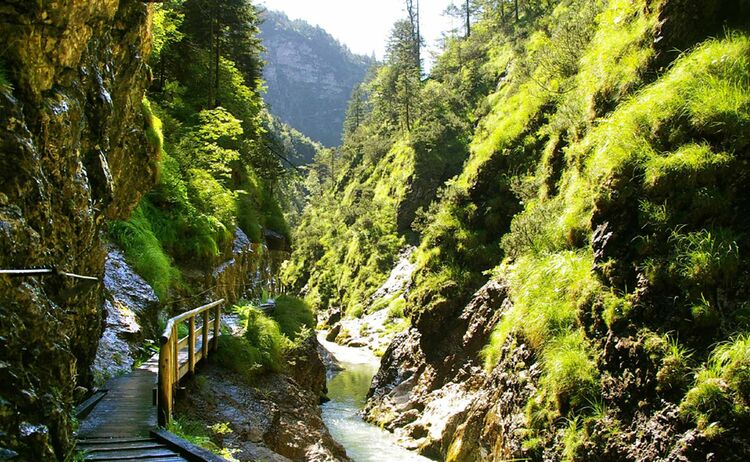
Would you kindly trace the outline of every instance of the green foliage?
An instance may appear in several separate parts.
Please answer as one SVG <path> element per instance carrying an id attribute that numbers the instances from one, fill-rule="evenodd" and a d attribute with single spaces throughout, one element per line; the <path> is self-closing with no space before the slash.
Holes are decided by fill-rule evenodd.
<path id="1" fill-rule="evenodd" d="M 205 423 L 200 421 L 177 417 L 173 419 L 167 427 L 168 431 L 193 444 L 208 450 L 217 455 L 223 456 L 229 452 L 215 443 L 211 438 L 212 428 Z"/>
<path id="2" fill-rule="evenodd" d="M 177 156 L 184 168 L 200 169 L 219 179 L 227 181 L 232 171 L 232 163 L 238 161 L 240 157 L 239 149 L 243 133 L 242 122 L 222 107 L 211 110 L 203 110 L 198 115 L 198 124 L 191 130 L 187 131 L 182 138 L 178 147 Z"/>
<path id="3" fill-rule="evenodd" d="M 291 340 L 295 340 L 303 328 L 315 329 L 315 317 L 311 307 L 303 300 L 299 298 L 285 295 L 281 295 L 275 299 L 276 306 L 271 314 L 272 318 L 278 323 L 281 331 L 285 336 Z"/>
<path id="4" fill-rule="evenodd" d="M 567 462 L 572 462 L 580 459 L 577 455 L 579 448 L 583 445 L 585 438 L 583 434 L 582 424 L 580 417 L 575 417 L 568 420 L 568 426 L 564 429 L 563 443 L 564 447 L 563 454 L 563 460 Z"/>
<path id="5" fill-rule="evenodd" d="M 153 288 L 160 300 L 165 301 L 169 294 L 170 289 L 180 282 L 180 272 L 174 267 L 170 258 L 165 252 L 155 234 L 147 215 L 147 210 L 152 207 L 147 200 L 143 200 L 127 222 L 118 221 L 109 223 L 110 235 L 124 251 L 136 270 Z"/>
<path id="6" fill-rule="evenodd" d="M 686 234 L 674 233 L 672 237 L 674 252 L 671 270 L 689 284 L 696 287 L 700 290 L 706 290 L 711 287 L 725 287 L 734 281 L 739 265 L 739 251 L 735 236 L 728 230 L 720 229 L 715 231 L 703 230 Z"/>
<path id="7" fill-rule="evenodd" d="M 750 335 L 745 333 L 717 346 L 711 354 L 705 366 L 697 373 L 694 387 L 686 394 L 680 406 L 681 414 L 692 420 L 705 432 L 713 431 L 710 425 L 735 426 L 744 429 L 750 420 Z"/>
<path id="8" fill-rule="evenodd" d="M 258 355 L 258 364 L 265 369 L 273 371 L 279 371 L 283 369 L 284 363 L 284 351 L 289 345 L 289 339 L 284 336 L 278 323 L 273 319 L 267 316 L 259 310 L 248 306 L 239 310 L 243 324 L 246 330 L 244 336 L 251 348 L 254 348 Z"/>
<path id="9" fill-rule="evenodd" d="M 13 87 L 9 79 L 9 77 L 5 62 L 0 60 L 0 92 L 4 93 L 9 94 L 13 91 Z"/>
<path id="10" fill-rule="evenodd" d="M 152 57 L 156 60 L 163 58 L 162 52 L 166 47 L 179 42 L 183 39 L 184 35 L 180 30 L 180 26 L 184 20 L 184 14 L 175 8 L 175 3 L 181 0 L 170 0 L 167 5 L 158 3 L 154 9 L 152 27 Z"/>
<path id="11" fill-rule="evenodd" d="M 503 266 L 499 270 L 509 282 L 513 306 L 503 317 L 493 333 L 489 344 L 483 349 L 482 354 L 487 369 L 493 369 L 502 355 L 502 350 L 511 335 L 520 335 L 540 354 L 543 374 L 539 382 L 541 395 L 553 398 L 558 410 L 571 406 L 579 408 L 591 398 L 596 389 L 597 372 L 591 348 L 579 324 L 577 313 L 581 307 L 591 304 L 600 284 L 591 272 L 591 255 L 586 253 L 564 252 L 543 257 L 523 256 L 513 265 Z"/>
<path id="12" fill-rule="evenodd" d="M 468 39 L 451 38 L 428 81 L 406 87 L 393 61 L 382 66 L 356 97 L 342 151 L 318 156 L 311 177 L 313 196 L 295 233 L 298 245 L 284 275 L 293 288 L 309 287 L 308 300 L 316 307 L 338 306 L 351 316 L 388 308 L 394 321 L 433 309 L 445 314 L 459 311 L 490 274 L 507 286 L 511 307 L 504 312 L 481 355 L 487 369 L 520 364 L 512 354 L 522 342 L 531 352 L 536 390 L 526 403 L 525 454 L 538 458 L 554 443 L 558 459 L 577 460 L 582 448 L 595 455 L 601 439 L 615 438 L 619 428 L 616 418 L 659 408 L 662 400 L 681 404 L 682 414 L 712 437 L 747 425 L 747 335 L 720 346 L 706 359 L 708 346 L 726 340 L 729 332 L 747 329 L 747 265 L 742 259 L 748 231 L 746 189 L 750 115 L 750 39 L 745 32 L 732 32 L 698 43 L 671 62 L 670 44 L 690 42 L 683 31 L 662 34 L 663 18 L 679 23 L 684 10 L 666 1 L 567 1 L 534 3 L 517 21 L 509 22 L 497 5 L 486 4 Z M 370 303 L 375 289 L 384 281 L 401 245 L 419 242 L 410 294 Z M 618 373 L 629 373 L 632 366 L 648 376 L 636 400 L 609 401 L 600 391 L 602 384 L 620 385 Z M 633 362 L 618 355 L 631 347 Z M 691 372 L 698 370 L 696 383 L 689 392 Z M 647 367 L 641 363 L 640 348 L 646 352 Z"/>
<path id="13" fill-rule="evenodd" d="M 153 283 L 161 298 L 180 278 L 172 262 L 182 270 L 198 267 L 205 270 L 230 257 L 236 225 L 244 228 L 254 242 L 263 241 L 263 226 L 269 226 L 288 237 L 288 227 L 279 207 L 274 188 L 282 171 L 275 157 L 264 148 L 263 103 L 259 93 L 260 62 L 256 12 L 252 4 L 239 0 L 225 0 L 204 5 L 202 0 L 169 0 L 155 6 L 153 18 L 154 44 L 152 63 L 158 74 L 154 84 L 154 90 L 142 104 L 147 140 L 159 153 L 159 181 L 155 188 L 143 198 L 137 212 L 129 222 L 112 224 L 112 235 L 123 247 L 129 259 L 137 263 L 135 268 Z M 221 56 L 214 55 L 216 39 L 222 43 Z M 223 24 L 232 28 L 213 28 L 217 24 Z"/>
<path id="14" fill-rule="evenodd" d="M 692 353 L 675 338 L 667 336 L 660 342 L 662 358 L 661 361 L 661 366 L 656 376 L 657 382 L 657 391 L 663 393 L 673 391 L 682 391 L 687 385 L 687 381 L 690 374 L 690 364 Z"/>

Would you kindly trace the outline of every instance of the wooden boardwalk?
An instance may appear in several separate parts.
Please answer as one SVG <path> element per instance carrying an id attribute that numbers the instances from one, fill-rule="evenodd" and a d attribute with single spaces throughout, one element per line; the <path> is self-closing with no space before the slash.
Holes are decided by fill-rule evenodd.
<path id="1" fill-rule="evenodd" d="M 159 357 L 156 355 L 147 362 L 129 374 L 111 379 L 107 384 L 108 392 L 86 418 L 82 420 L 78 432 L 78 449 L 83 452 L 86 461 L 125 461 L 178 462 L 187 460 L 178 453 L 152 436 L 151 432 L 157 428 L 157 408 L 154 402 L 159 368 Z M 178 352 L 180 363 L 188 360 L 189 352 L 187 347 Z M 202 346 L 202 339 L 197 339 L 195 348 L 199 350 Z"/>
<path id="2" fill-rule="evenodd" d="M 154 357 L 139 368 L 127 375 L 111 379 L 107 384 L 108 393 L 86 419 L 82 421 L 78 433 L 80 439 L 99 437 L 148 437 L 151 430 L 157 426 L 157 420 L 156 407 L 153 401 L 153 394 L 158 374 L 158 357 Z"/>
<path id="3" fill-rule="evenodd" d="M 158 375 L 158 355 L 127 375 L 111 379 L 107 384 L 108 392 L 89 415 L 82 421 L 78 431 L 78 449 L 83 452 L 86 461 L 125 461 L 178 462 L 187 460 L 174 451 L 151 436 L 151 431 L 157 427 L 157 411 L 153 401 L 154 391 Z"/>

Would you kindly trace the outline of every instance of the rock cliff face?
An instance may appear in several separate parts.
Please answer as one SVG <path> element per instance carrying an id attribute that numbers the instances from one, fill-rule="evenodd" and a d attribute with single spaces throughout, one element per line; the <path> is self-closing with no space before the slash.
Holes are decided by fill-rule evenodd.
<path id="1" fill-rule="evenodd" d="M 0 40 L 3 44 L 3 61 L 14 90 L 0 95 L 0 268 L 26 268 L 36 266 L 54 266 L 62 270 L 102 278 L 106 253 L 101 238 L 105 219 L 125 219 L 154 179 L 155 151 L 150 151 L 145 137 L 141 103 L 150 73 L 144 61 L 149 52 L 149 8 L 138 0 L 109 0 L 38 2 L 11 0 L 0 5 Z M 53 277 L 1 278 L 0 283 L 0 458 L 41 461 L 65 458 L 72 445 L 71 407 L 81 387 L 91 382 L 89 367 L 94 358 L 103 325 L 102 284 L 85 284 L 69 278 Z"/>
<path id="2" fill-rule="evenodd" d="M 433 458 L 442 459 L 457 427 L 463 420 L 487 378 L 478 360 L 479 352 L 487 341 L 502 312 L 507 308 L 504 285 L 496 281 L 490 281 L 477 292 L 469 304 L 458 312 L 426 313 L 416 319 L 414 327 L 396 337 L 384 354 L 380 369 L 374 378 L 365 412 L 368 419 L 398 434 L 405 441 L 407 446 Z"/>
<path id="3" fill-rule="evenodd" d="M 159 301 L 153 289 L 126 263 L 124 255 L 117 248 L 111 247 L 106 258 L 104 279 L 105 291 L 104 309 L 105 313 L 105 328 L 99 343 L 95 360 L 92 366 L 92 372 L 95 385 L 103 385 L 108 378 L 130 372 L 136 359 L 140 355 L 144 340 L 157 338 Z"/>
<path id="4" fill-rule="evenodd" d="M 269 11 L 264 14 L 264 22 L 261 27 L 263 43 L 267 50 L 264 74 L 268 88 L 266 102 L 270 104 L 272 113 L 307 136 L 328 146 L 338 146 L 340 138 L 348 102 L 354 87 L 363 80 L 368 69 L 374 62 L 370 58 L 354 55 L 324 31 L 303 21 L 291 21 L 282 13 Z"/>
<path id="5" fill-rule="evenodd" d="M 252 243 L 245 233 L 237 226 L 231 257 L 208 274 L 201 284 L 207 288 L 211 288 L 212 299 L 224 298 L 229 306 L 242 298 L 259 298 L 264 290 L 271 294 L 277 293 L 279 289 L 278 275 L 280 266 L 288 257 L 288 252 L 280 250 L 269 250 L 266 244 Z"/>

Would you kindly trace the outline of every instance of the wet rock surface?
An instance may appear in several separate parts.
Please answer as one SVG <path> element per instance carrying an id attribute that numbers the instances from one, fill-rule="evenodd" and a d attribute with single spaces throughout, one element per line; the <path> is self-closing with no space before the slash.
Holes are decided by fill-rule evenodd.
<path id="1" fill-rule="evenodd" d="M 397 433 L 405 442 L 405 446 L 432 458 L 443 458 L 458 424 L 462 422 L 486 379 L 485 374 L 478 359 L 479 350 L 485 344 L 505 305 L 505 287 L 497 281 L 491 281 L 476 293 L 473 299 L 461 312 L 421 325 L 444 326 L 433 332 L 420 327 L 420 323 L 397 336 L 386 351 L 380 369 L 374 378 L 365 412 L 367 419 Z M 444 357 L 436 355 L 430 351 L 438 350 L 448 352 Z"/>
<path id="2" fill-rule="evenodd" d="M 370 307 L 380 304 L 382 308 L 358 318 L 344 318 L 341 309 L 334 307 L 322 316 L 322 325 L 329 327 L 326 340 L 352 347 L 366 347 L 381 356 L 400 330 L 389 328 L 389 323 L 394 322 L 390 317 L 389 305 L 398 299 L 403 301 L 410 290 L 411 278 L 416 265 L 410 260 L 416 248 L 410 245 L 402 250 L 388 278 L 371 296 L 368 303 Z"/>
<path id="3" fill-rule="evenodd" d="M 102 278 L 106 253 L 101 240 L 105 219 L 125 219 L 154 180 L 156 156 L 146 141 L 141 103 L 150 76 L 145 61 L 150 49 L 148 29 L 149 8 L 138 0 L 110 0 L 39 2 L 12 0 L 0 5 L 0 40 L 4 45 L 3 61 L 14 90 L 0 96 L 0 268 L 54 266 L 65 271 Z M 63 460 L 72 448 L 70 409 L 85 385 L 91 385 L 90 365 L 94 359 L 103 324 L 103 286 L 63 277 L 1 278 L 0 287 L 0 454 L 20 460 Z"/>
<path id="4" fill-rule="evenodd" d="M 110 245 L 106 259 L 104 277 L 105 295 L 104 308 L 106 313 L 105 328 L 98 346 L 96 357 L 91 367 L 95 385 L 102 385 L 108 378 L 130 372 L 134 361 L 140 356 L 144 340 L 157 338 L 159 301 L 152 287 L 128 265 L 122 252 Z"/>

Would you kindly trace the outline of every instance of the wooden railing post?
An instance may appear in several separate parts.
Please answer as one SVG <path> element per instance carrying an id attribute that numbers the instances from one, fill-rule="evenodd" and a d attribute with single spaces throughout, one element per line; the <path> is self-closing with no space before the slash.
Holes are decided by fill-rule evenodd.
<path id="1" fill-rule="evenodd" d="M 195 333 L 195 316 L 191 316 L 189 319 L 188 352 L 188 356 L 189 372 L 191 376 L 194 375 L 196 362 L 195 359 L 195 348 L 196 344 Z"/>
<path id="2" fill-rule="evenodd" d="M 214 351 L 218 349 L 221 324 L 221 304 L 216 305 L 215 317 L 213 347 Z"/>
<path id="3" fill-rule="evenodd" d="M 171 337 L 170 335 L 171 341 L 173 362 L 171 386 L 173 395 L 174 395 L 176 385 L 180 378 L 179 373 L 179 353 L 177 345 L 179 340 L 178 333 L 178 328 L 176 322 L 172 328 Z"/>
<path id="4" fill-rule="evenodd" d="M 170 360 L 172 348 L 167 339 L 167 343 L 163 341 L 159 353 L 159 365 L 158 388 L 157 408 L 158 422 L 159 426 L 166 427 L 171 423 L 172 403 L 172 390 L 171 367 Z"/>
<path id="5" fill-rule="evenodd" d="M 209 350 L 209 324 L 210 310 L 206 310 L 203 313 L 202 339 L 203 337 L 202 345 L 202 356 L 204 360 L 207 359 Z"/>

